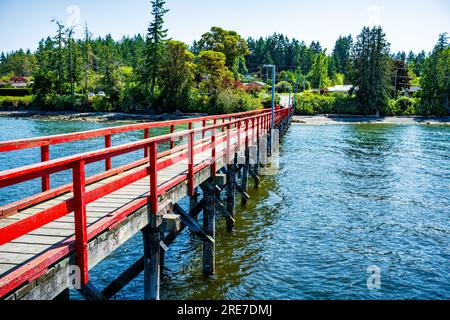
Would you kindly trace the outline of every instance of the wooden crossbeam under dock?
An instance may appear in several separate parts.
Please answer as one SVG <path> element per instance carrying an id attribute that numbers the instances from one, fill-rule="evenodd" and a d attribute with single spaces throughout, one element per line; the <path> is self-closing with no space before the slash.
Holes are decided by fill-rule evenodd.
<path id="1" fill-rule="evenodd" d="M 87 299 L 110 298 L 116 287 L 127 283 L 129 277 L 125 274 L 106 290 L 105 295 L 94 287 L 95 279 L 89 279 L 89 271 L 115 250 L 141 230 L 144 236 L 145 298 L 159 299 L 159 271 L 161 245 L 165 246 L 161 225 L 166 215 L 180 215 L 181 229 L 188 227 L 204 238 L 204 273 L 214 274 L 214 244 L 215 216 L 221 212 L 226 216 L 228 229 L 232 230 L 234 226 L 234 197 L 237 190 L 241 191 L 244 205 L 248 197 L 247 182 L 248 176 L 257 177 L 249 162 L 249 147 L 259 148 L 258 141 L 267 139 L 270 121 L 270 112 L 261 112 L 222 116 L 222 121 L 212 117 L 213 124 L 208 127 L 202 117 L 203 127 L 192 128 L 197 119 L 188 119 L 183 123 L 189 124 L 189 129 L 160 137 L 148 138 L 149 127 L 133 127 L 137 130 L 145 129 L 144 140 L 124 145 L 60 159 L 50 160 L 38 164 L 0 172 L 0 188 L 38 178 L 46 181 L 42 194 L 1 207 L 0 213 L 0 299 L 11 299 L 49 300 L 64 294 L 73 284 Z M 84 177 L 84 165 L 102 160 L 110 164 L 111 158 L 137 150 L 144 150 L 144 159 L 125 166 L 120 170 L 107 166 L 107 172 L 114 172 L 96 178 Z M 74 176 L 73 186 L 59 187 L 57 191 L 47 190 L 50 174 L 72 169 Z M 275 123 L 284 131 L 292 115 L 292 108 L 276 110 Z M 227 169 L 226 179 L 221 178 L 227 191 L 227 201 L 222 203 L 216 189 L 217 171 Z M 174 208 L 181 199 L 191 197 L 192 216 Z M 71 134 L 69 139 L 48 137 L 42 140 L 34 139 L 30 143 L 34 146 L 53 141 L 59 144 L 74 138 Z M 158 144 L 181 139 L 187 143 L 170 143 L 170 150 L 158 152 Z M 0 143 L 0 152 L 17 145 L 27 146 L 26 142 Z M 204 206 L 203 228 L 189 219 L 197 216 Z M 167 246 L 173 241 L 180 230 L 171 230 L 167 237 Z M 242 169 L 245 180 L 240 186 L 237 182 L 236 172 Z M 234 162 L 241 152 L 245 161 L 241 167 Z M 198 202 L 196 190 L 201 187 L 204 199 Z M 134 274 L 139 271 L 139 262 L 129 269 Z M 110 139 L 111 131 L 102 129 L 104 134 Z M 80 139 L 90 136 L 78 134 Z M 176 125 L 171 122 L 167 122 L 171 128 Z M 158 122 L 155 127 L 162 127 Z"/>

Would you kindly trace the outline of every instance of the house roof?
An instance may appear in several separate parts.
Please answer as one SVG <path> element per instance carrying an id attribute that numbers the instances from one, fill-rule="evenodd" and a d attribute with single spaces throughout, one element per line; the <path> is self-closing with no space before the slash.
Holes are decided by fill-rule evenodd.
<path id="1" fill-rule="evenodd" d="M 23 88 L 28 86 L 28 84 L 26 83 L 11 83 L 11 87 L 12 86 L 16 88 Z"/>
<path id="2" fill-rule="evenodd" d="M 252 81 L 250 82 L 242 84 L 246 86 L 250 85 L 253 85 L 266 86 L 266 84 L 262 82 L 258 81 Z"/>
<path id="3" fill-rule="evenodd" d="M 411 86 L 408 90 L 408 92 L 414 93 L 420 91 L 421 89 L 421 87 L 419 86 Z"/>
<path id="4" fill-rule="evenodd" d="M 330 92 L 347 92 L 354 86 L 352 85 L 335 85 L 337 86 L 329 87 L 328 90 Z"/>

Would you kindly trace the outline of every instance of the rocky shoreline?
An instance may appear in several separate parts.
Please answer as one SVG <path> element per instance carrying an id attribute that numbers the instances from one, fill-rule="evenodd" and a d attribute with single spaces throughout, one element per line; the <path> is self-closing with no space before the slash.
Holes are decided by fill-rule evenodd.
<path id="1" fill-rule="evenodd" d="M 27 118 L 43 120 L 69 121 L 104 122 L 148 122 L 174 120 L 207 116 L 207 114 L 197 113 L 184 113 L 180 112 L 161 114 L 142 114 L 120 113 L 86 112 L 82 113 L 78 112 L 54 111 L 55 112 L 33 110 L 19 111 L 0 111 L 0 118 L 4 117 L 13 118 Z M 450 125 L 450 117 L 395 116 L 394 117 L 358 116 L 346 115 L 317 115 L 313 116 L 294 116 L 293 123 L 301 124 L 314 125 L 345 124 L 419 124 L 430 125 L 435 124 L 446 125 Z"/>
<path id="2" fill-rule="evenodd" d="M 412 116 L 377 117 L 375 116 L 361 116 L 339 115 L 319 115 L 315 116 L 294 116 L 293 123 L 301 124 L 314 125 L 347 124 L 411 124 L 434 125 L 450 125 L 450 117 L 434 117 Z"/>
<path id="3" fill-rule="evenodd" d="M 43 120 L 75 121 L 98 122 L 144 122 L 161 121 L 174 120 L 206 116 L 206 114 L 194 113 L 188 113 L 177 112 L 169 114 L 168 113 L 159 115 L 153 114 L 139 114 L 117 113 L 87 112 L 83 113 L 75 112 L 57 112 L 35 111 L 31 110 L 29 111 L 0 111 L 0 117 L 25 118 L 29 118 Z"/>

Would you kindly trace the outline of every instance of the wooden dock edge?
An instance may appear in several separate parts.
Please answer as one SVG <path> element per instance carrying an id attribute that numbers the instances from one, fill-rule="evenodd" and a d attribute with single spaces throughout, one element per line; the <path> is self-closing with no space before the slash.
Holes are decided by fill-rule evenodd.
<path id="1" fill-rule="evenodd" d="M 155 215 L 151 215 L 149 205 L 143 207 L 127 217 L 124 221 L 110 229 L 100 234 L 88 243 L 89 270 L 93 268 L 99 263 L 132 237 L 149 226 L 156 228 L 162 223 L 163 216 L 168 213 L 173 213 L 168 208 L 189 195 L 188 181 L 184 181 L 166 192 L 159 200 L 159 212 Z M 18 288 L 4 296 L 3 300 L 51 300 L 61 297 L 63 298 L 68 296 L 70 272 L 76 264 L 75 259 L 75 253 L 71 253 L 53 265 L 43 274 Z M 194 175 L 194 181 L 195 188 L 199 187 L 211 178 L 211 170 L 212 166 L 207 166 Z M 286 132 L 292 118 L 288 118 L 277 126 L 280 131 L 280 139 Z M 243 198 L 244 204 L 248 197 L 247 190 L 247 182 L 245 181 L 244 187 L 237 185 L 237 189 Z M 227 167 L 225 156 L 218 158 L 216 163 L 217 167 L 222 169 Z M 234 217 L 233 220 L 227 221 L 230 230 L 232 230 Z M 249 171 L 249 164 L 247 163 L 242 166 Z M 256 144 L 251 144 L 246 147 L 255 147 Z M 245 180 L 248 179 L 248 174 L 246 171 Z M 214 265 L 210 271 L 214 272 Z M 231 203 L 235 201 L 233 196 Z"/>

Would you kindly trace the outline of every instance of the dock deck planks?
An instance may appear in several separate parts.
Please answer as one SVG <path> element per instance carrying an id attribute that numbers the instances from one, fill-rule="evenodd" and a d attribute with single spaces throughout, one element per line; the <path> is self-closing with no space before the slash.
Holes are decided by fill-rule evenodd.
<path id="1" fill-rule="evenodd" d="M 38 257 L 55 246 L 63 242 L 74 235 L 75 226 L 73 212 L 52 222 L 0 247 L 0 277 L 3 277 L 18 267 Z M 109 216 L 122 207 L 137 199 L 149 196 L 149 176 L 126 186 L 91 203 L 86 206 L 88 227 Z M 30 216 L 64 201 L 72 197 L 72 193 L 67 193 L 22 210 L 11 217 L 0 219 L 0 227 L 5 226 Z M 180 176 L 187 176 L 188 160 L 184 160 L 158 172 L 158 185 L 161 186 Z M 146 167 L 145 164 L 116 175 L 86 186 L 86 191 L 92 190 L 100 186 Z M 201 164 L 211 158 L 211 149 L 195 155 L 195 165 Z M 219 153 L 226 149 L 226 142 L 216 144 L 216 152 Z M 175 157 L 188 149 L 186 144 L 186 148 L 172 155 L 165 157 L 159 160 Z M 234 144 L 238 141 L 235 136 L 230 143 Z M 218 139 L 226 134 L 217 134 Z M 243 127 L 241 135 L 246 135 Z M 204 142 L 199 145 L 205 145 L 210 142 Z M 231 131 L 236 134 L 237 129 Z M 243 138 L 240 143 L 244 143 Z"/>

